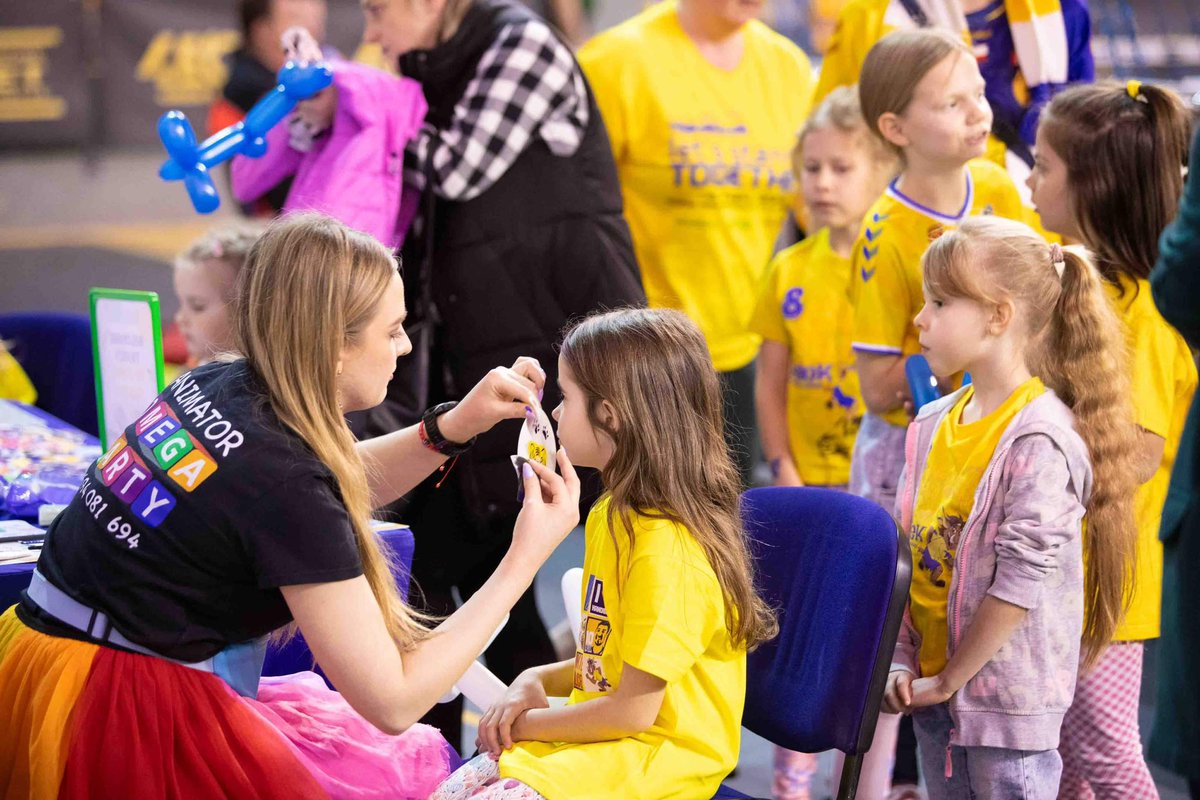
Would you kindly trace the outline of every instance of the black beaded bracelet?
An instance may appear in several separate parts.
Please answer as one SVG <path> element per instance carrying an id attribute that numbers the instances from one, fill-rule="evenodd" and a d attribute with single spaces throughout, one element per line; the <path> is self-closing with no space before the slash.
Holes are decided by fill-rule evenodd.
<path id="1" fill-rule="evenodd" d="M 441 432 L 438 426 L 438 417 L 457 406 L 458 402 L 447 402 L 435 406 L 429 409 L 424 413 L 419 429 L 420 438 L 424 446 L 441 454 L 448 457 L 455 457 L 469 450 L 474 444 L 478 437 L 473 437 L 465 443 L 458 443 L 447 440 Z"/>

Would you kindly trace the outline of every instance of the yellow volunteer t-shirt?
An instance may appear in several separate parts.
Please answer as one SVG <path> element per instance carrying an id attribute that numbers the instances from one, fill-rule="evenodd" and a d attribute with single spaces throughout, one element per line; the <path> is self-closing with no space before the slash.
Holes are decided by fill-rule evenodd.
<path id="1" fill-rule="evenodd" d="M 802 480 L 809 485 L 841 485 L 849 482 L 850 457 L 864 410 L 850 343 L 854 313 L 849 294 L 852 284 L 851 261 L 831 249 L 827 228 L 781 252 L 770 265 L 750 328 L 765 339 L 787 345 L 790 359 L 787 393 L 788 430 L 791 455 Z"/>
<path id="2" fill-rule="evenodd" d="M 687 799 L 711 797 L 738 760 L 746 675 L 746 652 L 731 645 L 725 623 L 723 594 L 705 554 L 686 529 L 672 522 L 639 515 L 631 516 L 633 537 L 616 516 L 611 536 L 608 521 L 609 497 L 596 503 L 587 520 L 582 611 L 571 704 L 587 702 L 617 689 L 625 663 L 664 679 L 668 685 L 659 715 L 651 728 L 635 737 L 584 744 L 523 742 L 501 756 L 499 773 L 525 782 L 550 800 L 611 800 L 615 798 Z"/>
<path id="3" fill-rule="evenodd" d="M 1121 277 L 1121 288 L 1105 282 L 1105 289 L 1123 322 L 1130 358 L 1135 420 L 1140 427 L 1163 438 L 1165 442 L 1163 458 L 1154 476 L 1139 488 L 1135 496 L 1135 517 L 1138 533 L 1134 590 L 1128 610 L 1114 637 L 1117 641 L 1135 641 L 1159 637 L 1163 559 L 1158 531 L 1171 473 L 1188 409 L 1197 385 L 1197 370 L 1187 343 L 1162 317 L 1154 304 L 1148 281 Z"/>
<path id="4" fill-rule="evenodd" d="M 1042 381 L 1035 377 L 1020 385 L 1001 406 L 985 417 L 969 424 L 961 422 L 963 411 L 973 395 L 973 387 L 968 387 L 963 396 L 943 419 L 935 433 L 917 493 L 909 535 L 914 567 L 910 591 L 910 613 L 913 626 L 920 636 L 919 664 L 922 676 L 937 676 L 945 667 L 948 655 L 947 601 L 960 536 L 974 506 L 977 487 L 1006 429 L 1018 412 L 1045 391 Z"/>
<path id="5" fill-rule="evenodd" d="M 680 26 L 675 2 L 660 2 L 586 43 L 578 56 L 592 87 L 611 139 L 629 223 L 650 306 L 682 309 L 704 331 L 715 367 L 723 372 L 741 368 L 754 359 L 760 341 L 748 328 L 758 285 L 796 190 L 789 153 L 808 112 L 815 78 L 802 50 L 757 20 L 744 26 L 745 54 L 733 70 L 725 71 L 708 63 Z"/>
<path id="6" fill-rule="evenodd" d="M 1012 180 L 1004 170 L 989 161 L 975 159 L 964 170 L 968 193 L 962 208 L 952 217 L 925 207 L 904 195 L 894 180 L 868 212 L 853 251 L 855 290 L 855 319 L 852 339 L 854 351 L 907 357 L 920 352 L 918 333 L 913 320 L 923 305 L 923 286 L 921 258 L 932 239 L 957 226 L 969 216 L 991 214 L 1013 219 L 1023 219 L 1022 205 Z M 907 426 L 908 418 L 902 406 L 885 414 L 883 419 L 896 426 Z"/>

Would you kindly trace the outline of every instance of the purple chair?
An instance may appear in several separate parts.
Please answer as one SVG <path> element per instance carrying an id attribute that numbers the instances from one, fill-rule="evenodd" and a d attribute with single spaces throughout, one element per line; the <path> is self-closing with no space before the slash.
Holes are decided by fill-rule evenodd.
<path id="1" fill-rule="evenodd" d="M 98 431 L 97 406 L 90 322 L 86 315 L 57 312 L 30 312 L 0 315 L 0 339 L 4 340 L 13 356 L 28 375 L 38 394 L 36 405 L 61 420 L 94 436 Z"/>
<path id="2" fill-rule="evenodd" d="M 779 615 L 780 634 L 748 655 L 748 681 L 743 726 L 776 744 L 795 751 L 816 753 L 836 748 L 847 754 L 837 798 L 847 800 L 855 797 L 863 755 L 870 747 L 911 580 L 910 545 L 887 512 L 875 504 L 850 494 L 815 488 L 759 488 L 743 494 L 742 516 L 755 561 L 757 590 Z M 748 796 L 722 786 L 714 800 Z"/>
<path id="3" fill-rule="evenodd" d="M 317 672 L 331 689 L 332 685 L 315 660 L 302 634 L 298 633 L 282 647 L 272 642 L 268 647 L 262 672 L 263 676 L 274 676 L 287 675 L 309 670 Z M 391 570 L 401 597 L 407 597 L 410 579 L 410 569 L 415 545 L 412 531 L 405 526 L 378 531 L 386 555 L 391 562 Z"/>

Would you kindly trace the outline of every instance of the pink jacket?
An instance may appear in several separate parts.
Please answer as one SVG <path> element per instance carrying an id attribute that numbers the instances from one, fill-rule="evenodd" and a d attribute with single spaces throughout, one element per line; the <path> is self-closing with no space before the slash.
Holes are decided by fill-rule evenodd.
<path id="1" fill-rule="evenodd" d="M 1049 389 L 1018 412 L 1003 435 L 976 489 L 974 505 L 960 536 L 948 598 L 948 655 L 952 655 L 985 596 L 990 595 L 1029 610 L 1025 620 L 999 652 L 948 702 L 955 729 L 951 735 L 951 744 L 1040 751 L 1057 748 L 1062 718 L 1074 698 L 1083 621 L 1083 569 L 1081 523 L 1092 486 L 1092 472 L 1086 446 L 1073 428 L 1074 415 Z M 966 389 L 925 406 L 907 431 L 905 468 L 897 501 L 897 515 L 903 531 L 910 532 L 916 495 L 937 426 Z M 906 613 L 891 667 L 918 674 L 919 637 Z"/>
<path id="2" fill-rule="evenodd" d="M 403 186 L 403 162 L 405 146 L 418 133 L 428 107 L 418 83 L 410 79 L 397 77 L 360 63 L 338 60 L 334 62 L 334 83 L 338 92 L 337 110 L 330 130 L 315 141 L 311 152 L 301 153 L 289 147 L 287 124 L 277 125 L 267 133 L 268 152 L 260 158 L 234 157 L 231 168 L 233 192 L 240 202 L 252 202 L 290 174 L 296 176 L 282 211 L 315 210 L 331 215 L 351 227 L 370 234 L 389 246 L 399 247 L 419 203 L 419 192 Z"/>

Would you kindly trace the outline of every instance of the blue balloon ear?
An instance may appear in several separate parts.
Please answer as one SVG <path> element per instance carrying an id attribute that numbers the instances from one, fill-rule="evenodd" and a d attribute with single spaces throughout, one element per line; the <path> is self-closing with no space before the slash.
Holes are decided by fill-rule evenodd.
<path id="1" fill-rule="evenodd" d="M 216 210 L 220 204 L 220 199 L 210 174 L 204 164 L 197 164 L 184 176 L 184 183 L 195 210 L 202 214 L 207 214 Z"/>
<path id="2" fill-rule="evenodd" d="M 173 110 L 163 114 L 158 123 L 158 134 L 171 159 L 185 169 L 196 162 L 198 155 L 198 150 L 194 130 L 185 115 L 181 111 Z"/>
<path id="3" fill-rule="evenodd" d="M 294 102 L 309 98 L 330 85 L 333 79 L 333 69 L 326 61 L 301 64 L 294 61 L 288 61 L 277 75 L 277 82 L 284 90 L 287 97 Z"/>

